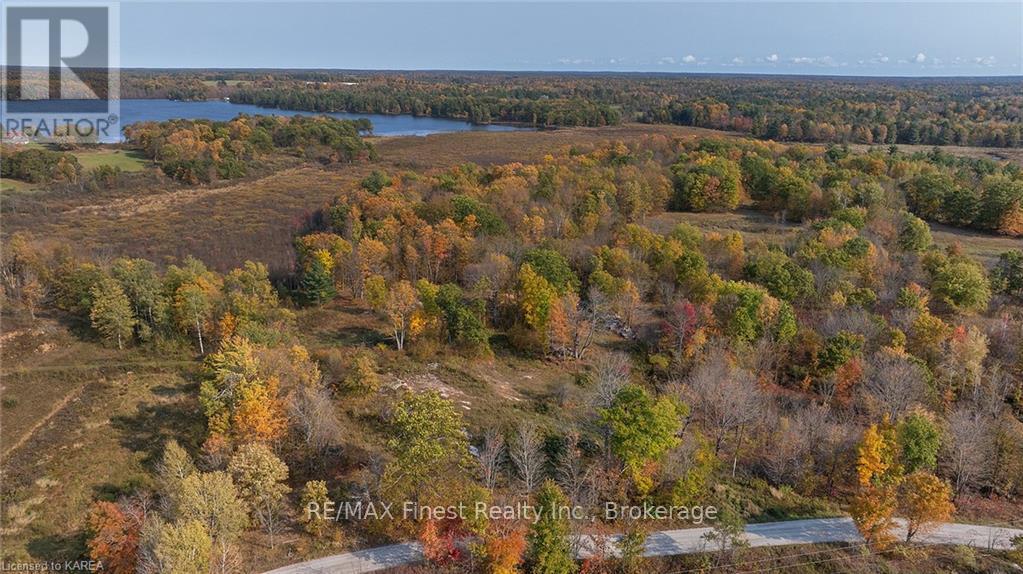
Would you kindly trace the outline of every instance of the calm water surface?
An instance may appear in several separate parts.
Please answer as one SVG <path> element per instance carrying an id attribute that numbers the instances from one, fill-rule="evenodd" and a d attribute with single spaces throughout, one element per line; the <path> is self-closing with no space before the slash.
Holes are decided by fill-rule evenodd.
<path id="1" fill-rule="evenodd" d="M 305 112 L 267 108 L 246 104 L 236 104 L 219 100 L 192 102 L 152 99 L 127 99 L 120 102 L 121 126 L 142 121 L 163 121 L 173 119 L 207 119 L 221 121 L 230 120 L 242 113 L 252 115 L 327 115 L 335 118 L 351 120 L 366 118 L 372 122 L 374 135 L 389 136 L 422 136 L 439 133 L 467 131 L 514 131 L 528 128 L 500 125 L 476 125 L 459 120 L 401 115 L 357 114 L 336 112 L 332 113 Z"/>

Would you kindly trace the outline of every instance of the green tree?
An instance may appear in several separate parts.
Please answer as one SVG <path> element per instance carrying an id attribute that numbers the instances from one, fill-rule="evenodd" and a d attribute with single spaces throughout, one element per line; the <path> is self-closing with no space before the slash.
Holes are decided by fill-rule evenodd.
<path id="1" fill-rule="evenodd" d="M 167 303 L 163 293 L 163 287 L 154 263 L 144 259 L 135 259 L 121 258 L 114 261 L 111 271 L 112 275 L 120 284 L 131 303 L 135 316 L 140 320 L 140 326 L 144 325 L 150 330 L 164 321 Z"/>
<path id="2" fill-rule="evenodd" d="M 379 170 L 375 170 L 360 182 L 361 187 L 374 194 L 379 194 L 383 189 L 392 185 L 392 180 L 386 173 Z"/>
<path id="3" fill-rule="evenodd" d="M 228 542 L 234 540 L 248 524 L 247 509 L 244 501 L 240 499 L 237 489 L 230 475 L 220 470 L 208 473 L 195 473 L 188 476 L 181 482 L 181 491 L 178 503 L 178 520 L 199 522 L 213 539 Z"/>
<path id="4" fill-rule="evenodd" d="M 131 337 L 137 321 L 132 310 L 131 303 L 119 283 L 110 278 L 104 278 L 92 288 L 91 293 L 92 305 L 90 311 L 90 318 L 93 326 L 105 340 L 116 342 L 119 349 L 123 349 L 123 342 Z"/>
<path id="5" fill-rule="evenodd" d="M 453 404 L 434 390 L 422 393 L 410 393 L 401 398 L 394 408 L 390 422 L 387 445 L 395 459 L 387 467 L 385 474 L 385 486 L 406 492 L 411 491 L 417 498 L 426 489 L 446 489 L 444 477 L 453 474 L 460 475 L 468 463 L 468 441 L 464 432 L 462 418 Z"/>
<path id="6" fill-rule="evenodd" d="M 186 478 L 196 473 L 197 469 L 190 456 L 179 444 L 176 440 L 171 439 L 166 442 L 161 460 L 157 466 L 157 484 L 164 512 L 169 516 L 176 515 L 183 482 Z"/>
<path id="7" fill-rule="evenodd" d="M 323 517 L 323 511 L 329 500 L 328 489 L 325 481 L 306 481 L 300 496 L 300 503 L 301 513 L 300 520 L 306 532 L 317 537 L 324 535 L 330 528 L 331 522 Z"/>
<path id="8" fill-rule="evenodd" d="M 906 472 L 910 473 L 920 470 L 933 470 L 936 466 L 937 456 L 941 441 L 941 431 L 931 417 L 921 412 L 913 412 L 906 416 L 898 425 L 896 430 L 898 443 L 901 450 L 901 460 Z"/>
<path id="9" fill-rule="evenodd" d="M 898 241 L 898 246 L 904 250 L 918 253 L 924 251 L 932 245 L 932 238 L 929 226 L 926 222 L 910 213 L 906 212 L 902 214 L 899 230 Z"/>
<path id="10" fill-rule="evenodd" d="M 942 173 L 930 173 L 915 177 L 905 184 L 907 204 L 914 213 L 927 220 L 942 220 L 945 196 L 951 193 L 956 187 L 956 183 L 949 175 Z"/>
<path id="11" fill-rule="evenodd" d="M 814 279 L 813 274 L 798 265 L 782 252 L 774 250 L 769 250 L 764 252 L 756 254 L 750 256 L 744 268 L 744 273 L 749 280 L 764 286 L 773 295 L 787 301 L 791 301 L 811 294 L 814 289 Z"/>
<path id="12" fill-rule="evenodd" d="M 547 280 L 552 287 L 556 290 L 559 296 L 569 291 L 578 291 L 579 285 L 579 280 L 566 258 L 556 250 L 544 248 L 539 248 L 528 251 L 524 258 L 524 264 L 530 265 L 533 270 Z"/>
<path id="13" fill-rule="evenodd" d="M 1017 296 L 1023 296 L 1023 250 L 1012 250 L 1000 254 L 999 259 L 992 273 L 992 285 L 995 290 Z"/>
<path id="14" fill-rule="evenodd" d="M 157 571 L 163 574 L 209 574 L 213 540 L 200 520 L 186 520 L 178 523 L 163 525 L 159 532 L 153 554 L 153 561 Z"/>
<path id="15" fill-rule="evenodd" d="M 487 354 L 490 350 L 489 343 L 490 333 L 482 319 L 483 309 L 478 305 L 466 301 L 461 288 L 454 284 L 448 283 L 440 287 L 437 293 L 436 302 L 443 316 L 449 342 L 456 344 L 461 348 L 474 354 Z"/>
<path id="16" fill-rule="evenodd" d="M 624 463 L 641 493 L 646 494 L 653 485 L 651 480 L 646 474 L 648 464 L 661 460 L 664 454 L 679 444 L 677 436 L 682 420 L 688 413 L 688 407 L 667 397 L 656 399 L 648 395 L 644 389 L 635 385 L 627 385 L 617 393 L 609 408 L 601 410 L 600 417 L 612 432 L 611 443 L 612 450 Z"/>
<path id="17" fill-rule="evenodd" d="M 710 542 L 717 551 L 719 558 L 722 562 L 727 561 L 736 550 L 748 547 L 749 543 L 745 536 L 746 523 L 740 511 L 736 509 L 734 503 L 722 498 L 721 502 L 716 505 L 718 509 L 718 517 L 710 531 L 704 534 L 703 538 Z"/>
<path id="18" fill-rule="evenodd" d="M 765 335 L 784 342 L 792 338 L 796 332 L 796 323 L 794 311 L 789 303 L 775 299 L 762 287 L 746 282 L 727 281 L 721 286 L 714 308 L 714 312 L 725 335 L 744 342 L 752 342 Z"/>
<path id="19" fill-rule="evenodd" d="M 519 304 L 526 324 L 536 332 L 541 334 L 545 334 L 553 305 L 557 299 L 557 292 L 546 278 L 536 272 L 529 263 L 524 263 L 520 269 L 518 276 L 518 284 Z"/>
<path id="20" fill-rule="evenodd" d="M 953 309 L 964 312 L 972 312 L 985 310 L 991 297 L 990 285 L 982 266 L 966 259 L 954 258 L 936 271 L 932 284 L 932 292 Z"/>
<path id="21" fill-rule="evenodd" d="M 258 376 L 259 363 L 255 356 L 255 351 L 251 343 L 243 337 L 235 335 L 224 340 L 218 351 L 209 355 L 203 362 L 202 371 L 203 380 L 200 385 L 199 401 L 207 418 L 207 426 L 212 433 L 227 434 L 231 426 L 231 419 L 247 388 L 266 384 Z"/>
<path id="22" fill-rule="evenodd" d="M 536 493 L 536 510 L 538 517 L 532 525 L 527 536 L 526 563 L 531 574 L 574 574 L 578 568 L 573 556 L 569 537 L 571 533 L 569 519 L 567 512 L 569 505 L 568 499 L 553 480 L 547 479 Z"/>
<path id="23" fill-rule="evenodd" d="M 220 288 L 220 280 L 217 275 L 209 271 L 201 261 L 188 257 L 182 267 L 170 266 L 165 275 L 164 286 L 171 302 L 175 324 L 184 332 L 194 332 L 197 338 L 200 354 L 205 353 L 203 333 L 207 324 L 212 318 Z"/>
<path id="24" fill-rule="evenodd" d="M 724 157 L 713 155 L 705 155 L 692 162 L 683 160 L 672 167 L 675 178 L 675 194 L 672 203 L 672 209 L 690 211 L 726 211 L 735 209 L 738 205 L 742 195 L 741 172 L 737 163 Z"/>
<path id="25" fill-rule="evenodd" d="M 348 373 L 344 380 L 345 387 L 357 394 L 364 395 L 376 392 L 380 387 L 382 383 L 380 376 L 377 372 L 377 364 L 372 355 L 368 352 L 360 352 L 356 356 Z"/>
<path id="26" fill-rule="evenodd" d="M 373 310 L 378 311 L 382 310 L 387 300 L 388 292 L 385 278 L 377 273 L 367 278 L 364 283 L 364 296 L 367 302 Z"/>
<path id="27" fill-rule="evenodd" d="M 284 497 L 291 490 L 285 483 L 289 473 L 287 465 L 282 461 L 263 443 L 250 443 L 242 446 L 230 460 L 228 469 L 238 487 L 241 497 L 248 505 L 253 516 L 269 535 L 271 548 L 274 548 L 275 536 L 280 527 L 280 515 L 283 509 Z"/>
<path id="28" fill-rule="evenodd" d="M 303 300 L 309 304 L 321 304 L 330 300 L 336 295 L 333 276 L 333 262 L 330 258 L 330 254 L 325 251 L 320 250 L 313 255 L 307 266 L 301 273 L 299 281 L 299 291 Z"/>
<path id="29" fill-rule="evenodd" d="M 845 331 L 841 331 L 833 337 L 829 337 L 818 355 L 818 369 L 824 374 L 830 374 L 856 356 L 860 354 L 864 345 L 864 336 Z"/>
<path id="30" fill-rule="evenodd" d="M 977 216 L 979 199 L 972 189 L 961 186 L 956 186 L 943 197 L 942 212 L 943 221 L 951 225 L 960 226 L 970 226 Z"/>
<path id="31" fill-rule="evenodd" d="M 982 183 L 982 188 L 975 225 L 983 229 L 998 231 L 1002 229 L 1006 215 L 1023 205 L 1023 181 L 1011 179 L 1004 175 L 996 175 L 985 178 Z"/>

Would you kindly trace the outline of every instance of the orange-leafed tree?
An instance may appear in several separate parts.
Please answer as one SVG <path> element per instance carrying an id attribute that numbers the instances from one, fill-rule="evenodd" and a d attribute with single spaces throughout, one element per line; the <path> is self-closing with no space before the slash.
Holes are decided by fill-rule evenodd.
<path id="1" fill-rule="evenodd" d="M 856 467 L 858 483 L 858 488 L 849 511 L 857 527 L 867 542 L 877 546 L 883 546 L 894 540 L 891 531 L 895 524 L 894 519 L 897 489 L 902 477 L 902 471 L 897 457 L 898 448 L 895 430 L 887 421 L 879 425 L 871 425 L 865 432 L 857 451 Z"/>
<path id="2" fill-rule="evenodd" d="M 486 571 L 490 574 L 515 574 L 523 560 L 526 543 L 525 533 L 522 529 L 516 528 L 505 532 L 488 534 L 483 541 L 486 560 Z"/>
<path id="3" fill-rule="evenodd" d="M 104 571 L 116 574 L 134 574 L 138 557 L 140 534 L 145 517 L 144 509 L 135 505 L 98 501 L 92 507 L 88 516 L 88 528 L 90 535 L 88 545 L 90 558 L 102 563 Z"/>
<path id="4" fill-rule="evenodd" d="M 455 521 L 428 519 L 422 523 L 418 537 L 425 558 L 434 565 L 443 565 L 459 560 L 461 553 L 456 543 L 458 538 L 459 528 Z"/>
<path id="5" fill-rule="evenodd" d="M 240 443 L 257 442 L 273 442 L 281 438 L 286 431 L 287 421 L 282 402 L 278 395 L 278 383 L 276 377 L 272 377 L 262 384 L 257 380 L 238 389 L 238 402 L 232 417 L 231 428 L 234 436 Z"/>
<path id="6" fill-rule="evenodd" d="M 948 484 L 927 471 L 918 471 L 907 475 L 900 485 L 898 500 L 898 511 L 907 521 L 906 542 L 910 542 L 916 534 L 929 531 L 939 523 L 948 520 L 956 508 L 951 501 L 952 495 L 951 489 Z"/>

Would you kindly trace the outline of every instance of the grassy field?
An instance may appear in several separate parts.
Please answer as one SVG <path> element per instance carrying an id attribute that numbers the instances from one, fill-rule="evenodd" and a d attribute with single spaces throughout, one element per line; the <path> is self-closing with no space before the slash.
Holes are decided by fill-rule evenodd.
<path id="1" fill-rule="evenodd" d="M 187 352 L 162 353 L 120 352 L 81 339 L 59 322 L 44 317 L 33 325 L 5 316 L 3 337 L 2 408 L 3 435 L 0 450 L 4 512 L 0 530 L 3 560 L 62 560 L 79 558 L 85 548 L 81 532 L 89 502 L 95 498 L 115 498 L 118 494 L 147 484 L 161 444 L 171 436 L 196 447 L 205 428 L 198 414 L 197 393 L 193 375 L 195 363 Z"/>
<path id="2" fill-rule="evenodd" d="M 10 179 L 0 179 L 0 193 L 20 193 L 33 191 L 37 189 L 37 184 Z"/>
<path id="3" fill-rule="evenodd" d="M 106 165 L 120 169 L 125 172 L 139 171 L 151 165 L 150 161 L 143 156 L 141 152 L 134 150 L 107 149 L 92 151 L 82 151 L 74 153 L 80 164 L 87 170 Z"/>

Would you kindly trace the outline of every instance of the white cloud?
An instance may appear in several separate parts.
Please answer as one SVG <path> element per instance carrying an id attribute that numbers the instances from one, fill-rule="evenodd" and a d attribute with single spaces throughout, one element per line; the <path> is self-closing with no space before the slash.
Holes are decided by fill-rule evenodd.
<path id="1" fill-rule="evenodd" d="M 688 54 L 682 58 L 682 62 L 685 63 L 693 63 L 697 60 L 695 56 L 691 54 Z"/>
<path id="2" fill-rule="evenodd" d="M 917 63 L 923 63 L 926 61 L 927 57 L 924 53 L 920 52 L 915 56 L 914 61 Z"/>
<path id="3" fill-rule="evenodd" d="M 993 66 L 996 62 L 996 58 L 993 56 L 986 57 L 978 57 L 974 58 L 974 62 L 979 65 L 986 66 Z"/>
<path id="4" fill-rule="evenodd" d="M 739 65 L 743 64 L 744 62 L 743 58 L 739 57 L 735 57 L 731 60 L 732 64 Z"/>
<path id="5" fill-rule="evenodd" d="M 774 53 L 776 54 L 771 54 L 767 57 L 767 61 L 772 62 L 778 62 L 779 58 L 778 54 Z"/>
<path id="6" fill-rule="evenodd" d="M 664 65 L 668 65 L 675 64 L 676 62 L 675 58 L 670 56 L 668 56 L 660 58 L 659 63 L 660 64 Z"/>
<path id="7" fill-rule="evenodd" d="M 823 56 L 819 57 L 794 57 L 790 59 L 791 63 L 799 65 L 808 65 L 831 66 L 837 65 L 834 59 L 830 56 Z"/>

